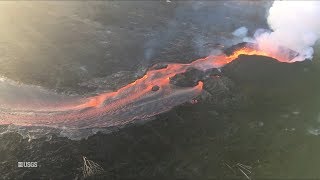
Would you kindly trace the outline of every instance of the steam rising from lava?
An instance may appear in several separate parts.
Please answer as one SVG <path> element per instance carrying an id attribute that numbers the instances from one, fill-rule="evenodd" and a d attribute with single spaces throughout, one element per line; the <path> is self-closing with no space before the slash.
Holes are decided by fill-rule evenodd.
<path id="1" fill-rule="evenodd" d="M 275 1 L 269 11 L 268 20 L 269 27 L 274 31 L 270 32 L 258 33 L 255 38 L 259 46 L 260 50 L 274 54 L 283 54 L 288 53 L 283 51 L 282 46 L 293 50 L 300 54 L 292 61 L 302 61 L 306 59 L 311 59 L 313 55 L 313 49 L 312 47 L 319 38 L 320 36 L 320 1 L 288 1 Z"/>

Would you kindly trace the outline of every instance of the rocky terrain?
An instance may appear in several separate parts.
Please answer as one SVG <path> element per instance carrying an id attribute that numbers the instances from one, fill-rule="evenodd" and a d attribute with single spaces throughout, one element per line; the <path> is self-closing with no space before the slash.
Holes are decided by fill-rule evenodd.
<path id="1" fill-rule="evenodd" d="M 87 178 L 130 179 L 149 178 L 158 179 L 175 177 L 176 178 L 231 177 L 229 178 L 244 177 L 240 172 L 233 173 L 224 165 L 236 160 L 229 156 L 235 151 L 246 154 L 252 151 L 260 151 L 258 146 L 245 152 L 238 143 L 233 144 L 244 123 L 249 125 L 247 135 L 251 133 L 264 132 L 261 136 L 266 136 L 267 130 L 261 130 L 263 123 L 259 121 L 245 122 L 238 122 L 231 119 L 235 112 L 245 111 L 263 103 L 259 102 L 259 97 L 268 99 L 268 95 L 263 93 L 274 91 L 279 98 L 290 89 L 290 94 L 294 93 L 293 87 L 299 82 L 305 81 L 304 86 L 310 86 L 306 80 L 312 73 L 311 62 L 287 64 L 279 62 L 271 58 L 259 56 L 240 56 L 237 60 L 227 65 L 220 71 L 212 69 L 205 73 L 192 69 L 171 79 L 171 83 L 181 86 L 194 86 L 196 82 L 200 80 L 204 82 L 204 93 L 198 97 L 196 102 L 182 105 L 169 112 L 159 115 L 152 121 L 142 124 L 134 124 L 107 134 L 99 133 L 86 139 L 74 141 L 53 134 L 37 139 L 30 140 L 15 133 L 6 133 L 1 135 L 0 142 L 0 171 L 3 179 L 21 178 L 26 179 L 83 179 L 83 156 L 99 164 L 105 170 Z M 37 161 L 39 168 L 17 168 L 17 161 Z M 259 162 L 253 160 L 260 155 L 255 155 L 250 159 L 243 159 L 239 156 L 235 157 L 238 161 L 251 166 L 259 166 Z M 194 152 L 193 157 L 184 158 L 187 153 L 185 148 Z M 291 72 L 295 72 L 293 76 Z"/>
<path id="2" fill-rule="evenodd" d="M 84 179 L 83 168 L 83 156 L 100 165 L 104 170 L 91 175 L 86 179 L 247 179 L 247 176 L 253 179 L 276 178 L 319 179 L 320 173 L 318 169 L 320 160 L 319 128 L 320 86 L 318 82 L 320 76 L 319 55 L 312 61 L 288 64 L 281 63 L 271 58 L 258 56 L 242 56 L 220 70 L 214 69 L 204 73 L 192 69 L 171 79 L 171 83 L 183 86 L 194 86 L 199 79 L 204 82 L 204 93 L 195 100 L 177 107 L 166 113 L 156 116 L 152 121 L 136 123 L 121 129 L 115 129 L 109 134 L 98 133 L 85 139 L 74 141 L 64 137 L 59 137 L 53 133 L 38 139 L 30 139 L 15 133 L 2 133 L 9 128 L 5 126 L 0 127 L 0 179 Z M 187 1 L 175 1 L 170 2 L 160 1 L 155 2 L 115 1 L 70 1 L 0 2 L 0 13 L 0 68 L 1 76 L 26 84 L 33 84 L 58 92 L 83 95 L 117 89 L 143 75 L 148 68 L 162 68 L 166 62 L 188 63 L 211 54 L 214 48 L 219 50 L 242 41 L 231 35 L 233 31 L 242 26 L 248 27 L 250 37 L 257 28 L 268 28 L 265 17 L 271 1 L 205 1 L 194 3 Z M 17 168 L 18 161 L 38 161 L 38 168 Z"/>

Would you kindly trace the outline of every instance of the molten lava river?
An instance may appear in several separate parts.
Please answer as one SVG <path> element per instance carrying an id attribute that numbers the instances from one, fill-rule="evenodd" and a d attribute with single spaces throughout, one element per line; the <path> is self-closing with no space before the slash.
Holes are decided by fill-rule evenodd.
<path id="1" fill-rule="evenodd" d="M 7 92 L 0 92 L 0 125 L 11 124 L 21 126 L 42 126 L 58 128 L 80 129 L 119 126 L 124 125 L 139 119 L 144 119 L 169 110 L 175 106 L 191 100 L 198 96 L 202 92 L 203 82 L 199 81 L 197 86 L 192 87 L 180 87 L 170 84 L 170 78 L 177 74 L 185 72 L 188 68 L 192 67 L 202 71 L 205 71 L 212 68 L 219 68 L 236 59 L 240 54 L 269 56 L 284 62 L 290 62 L 282 57 L 273 55 L 247 47 L 235 51 L 230 57 L 224 54 L 213 56 L 209 56 L 205 58 L 196 60 L 189 64 L 168 64 L 168 66 L 162 69 L 155 69 L 147 71 L 145 75 L 139 79 L 113 92 L 108 92 L 88 98 L 72 97 L 50 96 L 50 98 L 44 98 L 45 102 L 29 102 L 33 95 L 29 95 L 29 99 L 23 97 L 28 95 L 28 88 L 19 93 L 18 85 L 13 85 L 2 81 L 0 88 L 5 88 Z M 39 92 L 34 99 L 40 99 L 37 97 L 42 96 L 46 97 L 46 92 L 42 92 L 42 90 L 38 90 Z M 151 90 L 155 86 L 160 88 L 156 90 Z"/>

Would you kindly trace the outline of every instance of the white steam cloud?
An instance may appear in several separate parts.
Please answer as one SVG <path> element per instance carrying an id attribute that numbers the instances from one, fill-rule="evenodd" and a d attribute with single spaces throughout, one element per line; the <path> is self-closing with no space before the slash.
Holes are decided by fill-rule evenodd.
<path id="1" fill-rule="evenodd" d="M 273 32 L 258 32 L 255 34 L 255 38 L 261 50 L 268 51 L 274 53 L 281 53 L 281 47 L 285 47 L 293 50 L 301 54 L 292 61 L 301 61 L 307 59 L 311 59 L 313 55 L 313 46 L 320 37 L 320 1 L 306 1 L 275 1 L 269 11 L 268 19 L 268 23 Z"/>
<path id="2" fill-rule="evenodd" d="M 242 37 L 243 38 L 247 36 L 248 30 L 247 28 L 243 26 L 244 27 L 241 27 L 235 30 L 232 34 L 233 35 L 237 37 Z"/>

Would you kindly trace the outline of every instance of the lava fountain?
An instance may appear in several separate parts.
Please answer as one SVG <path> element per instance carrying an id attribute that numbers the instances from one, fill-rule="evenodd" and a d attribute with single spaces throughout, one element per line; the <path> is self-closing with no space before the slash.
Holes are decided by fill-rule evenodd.
<path id="1" fill-rule="evenodd" d="M 182 87 L 176 86 L 170 83 L 170 79 L 177 74 L 186 72 L 188 68 L 195 68 L 202 71 L 206 71 L 213 68 L 219 68 L 235 60 L 241 55 L 255 55 L 268 56 L 283 62 L 291 63 L 289 56 L 284 56 L 280 54 L 271 54 L 265 51 L 261 51 L 253 45 L 247 43 L 243 46 L 238 48 L 229 55 L 225 54 L 215 55 L 209 56 L 205 58 L 196 60 L 188 64 L 179 64 L 175 63 L 169 64 L 162 68 L 152 68 L 141 78 L 113 92 L 108 92 L 92 97 L 72 101 L 72 99 L 65 104 L 48 104 L 44 105 L 40 108 L 36 108 L 31 105 L 21 108 L 13 108 L 2 106 L 0 113 L 0 125 L 11 124 L 22 126 L 43 126 L 57 128 L 82 129 L 87 128 L 94 128 L 119 126 L 131 123 L 137 120 L 142 120 L 167 111 L 176 106 L 189 101 L 195 98 L 201 94 L 203 86 L 203 82 L 199 81 L 197 85 L 193 87 Z"/>

